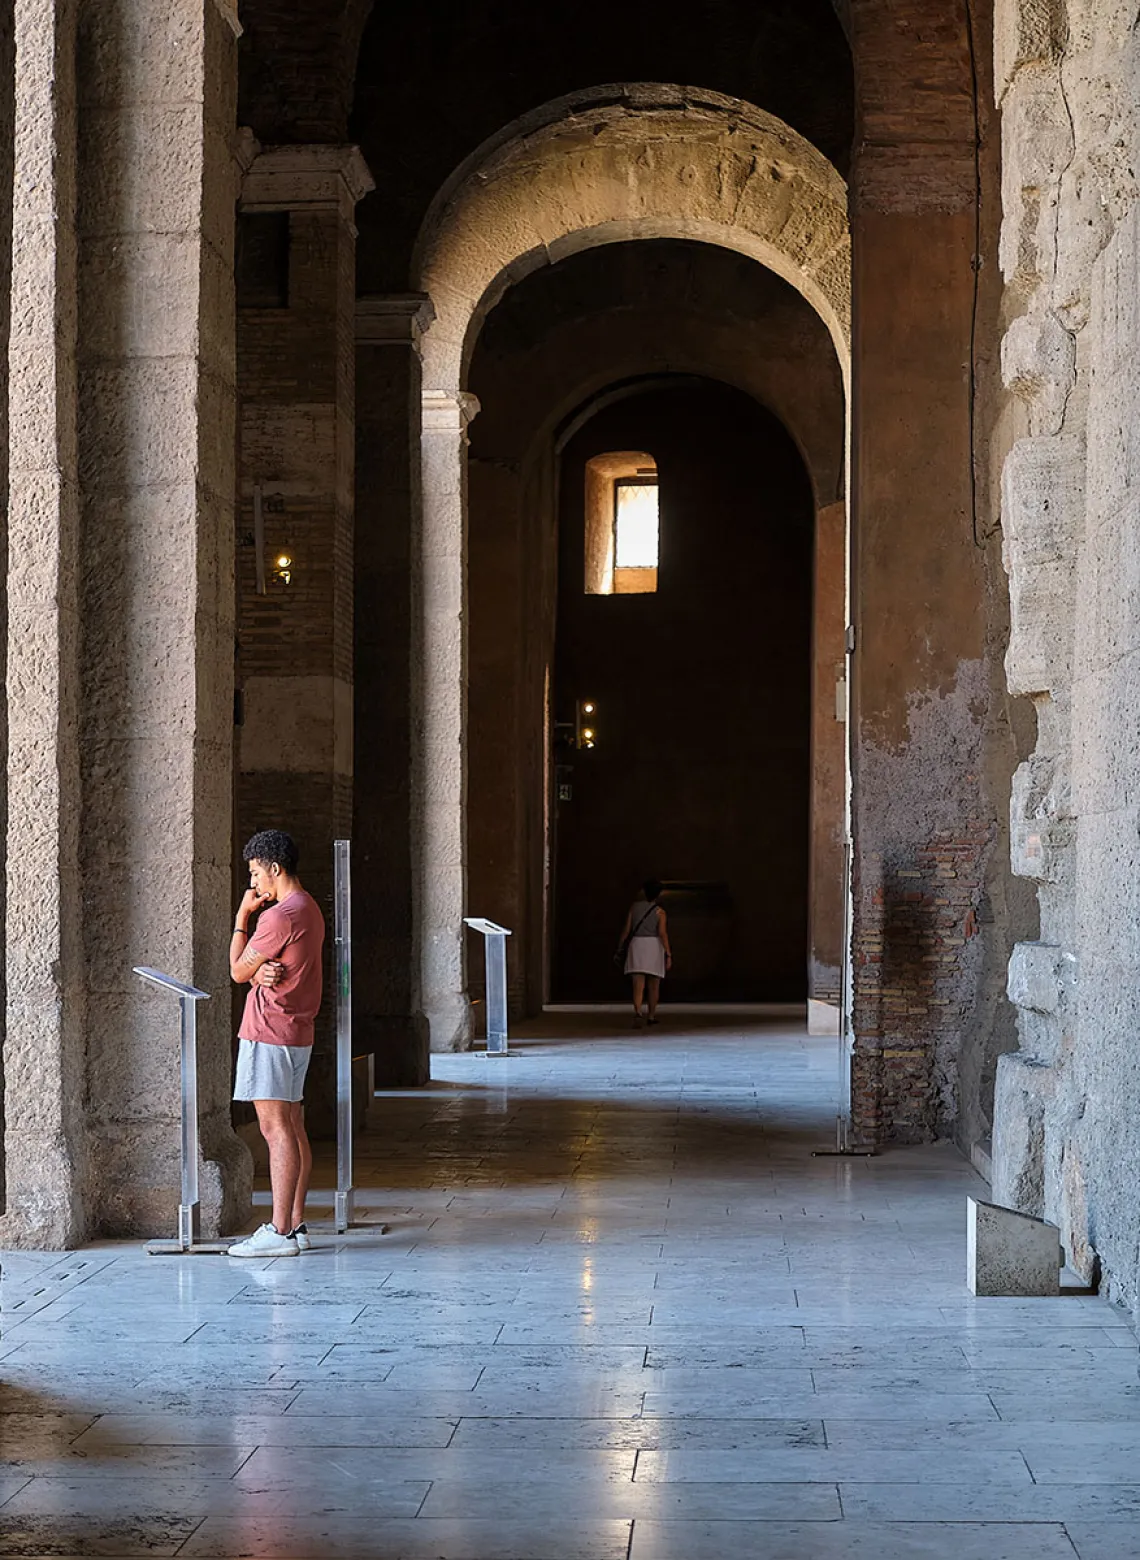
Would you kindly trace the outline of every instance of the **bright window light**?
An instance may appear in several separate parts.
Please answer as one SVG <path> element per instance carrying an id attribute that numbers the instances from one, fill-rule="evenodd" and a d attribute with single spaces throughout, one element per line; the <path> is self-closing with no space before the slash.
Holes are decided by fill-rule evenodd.
<path id="1" fill-rule="evenodd" d="M 657 569 L 659 560 L 659 517 L 657 484 L 643 481 L 619 481 L 615 484 L 615 568 L 620 569 Z"/>

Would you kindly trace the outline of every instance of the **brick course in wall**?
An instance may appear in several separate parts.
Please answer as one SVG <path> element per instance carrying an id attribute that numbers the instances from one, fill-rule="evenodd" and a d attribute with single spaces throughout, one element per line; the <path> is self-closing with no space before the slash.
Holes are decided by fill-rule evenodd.
<path id="1" fill-rule="evenodd" d="M 857 1138 L 865 1143 L 925 1141 L 939 1134 L 956 1107 L 956 1046 L 976 985 L 975 950 L 988 854 L 997 832 L 994 821 L 971 817 L 958 833 L 938 832 L 930 843 L 891 860 L 869 852 L 855 862 L 854 895 L 860 907 L 853 944 L 855 1048 L 852 1083 L 853 1117 Z"/>
<path id="2" fill-rule="evenodd" d="M 262 302 L 280 287 L 282 307 L 242 307 L 239 294 L 238 353 L 240 484 L 237 529 L 238 673 L 249 730 L 242 741 L 237 801 L 237 831 L 243 840 L 261 827 L 283 827 L 296 837 L 301 854 L 301 877 L 327 916 L 326 991 L 306 1093 L 309 1127 L 319 1135 L 332 1129 L 335 1092 L 331 987 L 333 921 L 332 842 L 352 835 L 351 751 L 339 724 L 350 710 L 353 658 L 354 234 L 335 164 L 351 165 L 352 149 L 323 147 L 253 163 L 254 213 L 272 210 L 277 193 L 288 206 L 287 276 L 278 275 L 281 258 L 267 245 L 260 257 L 268 275 L 245 275 L 248 293 Z M 267 591 L 257 593 L 256 492 L 261 494 Z M 287 583 L 274 563 L 284 554 L 291 560 Z M 274 714 L 295 688 L 296 708 Z"/>

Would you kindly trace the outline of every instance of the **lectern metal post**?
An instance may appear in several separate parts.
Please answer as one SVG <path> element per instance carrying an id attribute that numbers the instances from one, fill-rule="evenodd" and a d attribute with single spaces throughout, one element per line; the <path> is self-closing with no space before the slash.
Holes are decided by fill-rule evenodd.
<path id="1" fill-rule="evenodd" d="M 354 1211 L 352 1033 L 351 906 L 351 841 L 342 839 L 334 841 L 334 929 L 336 973 L 337 1151 L 337 1187 L 334 1200 L 335 1227 L 338 1233 L 344 1233 L 353 1221 Z"/>
<path id="2" fill-rule="evenodd" d="M 465 917 L 465 924 L 484 935 L 485 941 L 487 1056 L 509 1056 L 506 959 L 506 940 L 513 932 L 485 918 Z"/>
<path id="3" fill-rule="evenodd" d="M 148 967 L 134 967 L 134 973 L 143 979 L 177 996 L 180 1007 L 181 1174 L 181 1184 L 177 1238 L 173 1241 L 155 1241 L 147 1244 L 149 1254 L 219 1254 L 228 1250 L 228 1242 L 199 1242 L 199 1131 L 197 1075 L 197 1002 L 210 999 L 207 992 Z"/>

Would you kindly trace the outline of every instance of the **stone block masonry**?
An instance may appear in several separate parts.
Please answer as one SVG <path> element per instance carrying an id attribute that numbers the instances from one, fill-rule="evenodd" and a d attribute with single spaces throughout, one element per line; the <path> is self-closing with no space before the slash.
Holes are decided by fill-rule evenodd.
<path id="1" fill-rule="evenodd" d="M 1071 1264 L 1140 1318 L 1140 1075 L 1136 1044 L 1140 982 L 1140 846 L 1138 840 L 1140 689 L 1140 555 L 1136 491 L 1140 268 L 1140 48 L 1132 6 L 1094 0 L 1003 0 L 996 6 L 996 91 L 1003 110 L 1003 212 L 1001 258 L 1010 323 L 1001 358 L 1019 432 L 1003 471 L 1005 552 L 1015 624 L 1007 664 L 1010 691 L 1033 701 L 1037 745 L 1017 775 L 1011 803 L 1014 871 L 1033 884 L 1040 910 L 1040 938 L 1018 945 L 1010 971 L 1009 993 L 1017 1008 L 1020 1048 L 999 1063 L 994 1131 L 994 1196 L 1058 1224 Z"/>

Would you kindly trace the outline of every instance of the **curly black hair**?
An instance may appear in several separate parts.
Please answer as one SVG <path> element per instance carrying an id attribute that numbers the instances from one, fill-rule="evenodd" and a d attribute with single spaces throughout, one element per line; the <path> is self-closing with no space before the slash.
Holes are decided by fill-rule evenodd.
<path id="1" fill-rule="evenodd" d="M 257 832 L 248 840 L 243 850 L 243 861 L 250 862 L 256 860 L 269 865 L 276 863 L 290 877 L 296 873 L 299 857 L 295 842 L 290 835 L 280 830 L 270 829 Z"/>

